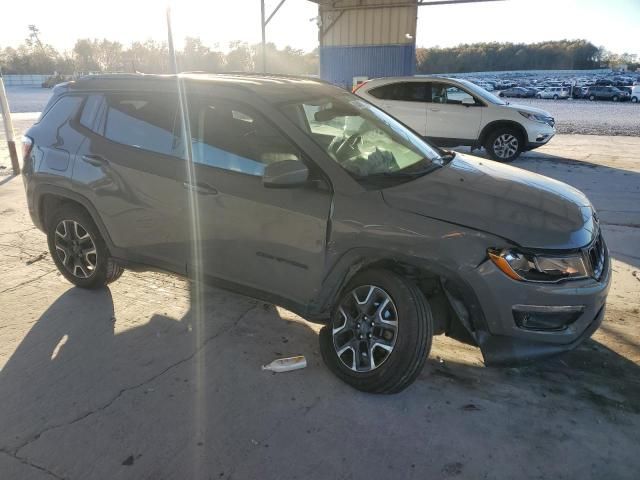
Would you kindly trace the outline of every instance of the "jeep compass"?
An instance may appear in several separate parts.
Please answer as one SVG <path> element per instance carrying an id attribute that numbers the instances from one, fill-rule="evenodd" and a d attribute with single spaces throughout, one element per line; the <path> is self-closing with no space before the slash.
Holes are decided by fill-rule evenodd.
<path id="1" fill-rule="evenodd" d="M 521 362 L 569 350 L 588 337 L 601 325 L 610 278 L 610 260 L 594 209 L 584 194 L 566 184 L 503 164 L 436 148 L 374 105 L 346 91 L 316 80 L 273 76 L 180 74 L 168 75 L 117 74 L 92 76 L 57 86 L 39 121 L 23 137 L 24 179 L 31 219 L 47 236 L 51 256 L 63 276 L 81 288 L 99 288 L 117 279 L 125 268 L 155 268 L 194 278 L 285 307 L 312 321 L 324 323 L 319 338 L 324 361 L 338 377 L 358 389 L 370 392 L 397 392 L 408 386 L 421 371 L 435 334 L 445 334 L 480 347 L 487 366 Z"/>

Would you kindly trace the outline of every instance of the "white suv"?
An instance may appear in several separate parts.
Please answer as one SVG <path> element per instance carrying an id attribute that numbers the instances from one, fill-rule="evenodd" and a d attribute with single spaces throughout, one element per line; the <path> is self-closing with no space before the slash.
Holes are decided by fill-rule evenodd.
<path id="1" fill-rule="evenodd" d="M 552 99 L 556 100 L 561 99 L 565 99 L 569 98 L 569 88 L 565 87 L 546 87 L 537 94 L 536 93 L 536 98 L 543 99 Z"/>
<path id="2" fill-rule="evenodd" d="M 631 102 L 636 103 L 640 100 L 640 85 L 634 85 L 631 89 L 631 96 L 630 98 Z"/>
<path id="3" fill-rule="evenodd" d="M 554 118 L 547 112 L 530 106 L 512 105 L 469 81 L 442 77 L 397 77 L 371 80 L 358 86 L 353 92 L 388 112 L 422 136 L 439 146 L 451 146 L 470 145 L 472 149 L 484 147 L 492 159 L 505 162 L 514 160 L 523 151 L 538 147 L 548 142 L 556 134 Z"/>

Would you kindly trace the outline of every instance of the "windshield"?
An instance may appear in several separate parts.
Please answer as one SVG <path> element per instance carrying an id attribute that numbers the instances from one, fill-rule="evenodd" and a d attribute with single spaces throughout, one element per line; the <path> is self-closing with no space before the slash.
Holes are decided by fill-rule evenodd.
<path id="1" fill-rule="evenodd" d="M 324 149 L 331 158 L 357 179 L 364 179 L 383 176 L 400 178 L 406 175 L 424 174 L 442 164 L 440 152 L 381 110 L 347 92 L 300 100 L 282 105 L 281 110 Z"/>
<path id="2" fill-rule="evenodd" d="M 483 88 L 473 83 L 466 80 L 460 79 L 455 80 L 462 85 L 474 95 L 489 103 L 499 105 L 507 105 L 507 102 L 506 102 L 497 96 L 489 92 Z"/>

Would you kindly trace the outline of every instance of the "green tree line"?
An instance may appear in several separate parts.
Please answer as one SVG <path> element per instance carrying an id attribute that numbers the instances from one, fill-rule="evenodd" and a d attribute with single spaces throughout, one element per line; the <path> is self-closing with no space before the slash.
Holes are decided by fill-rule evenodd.
<path id="1" fill-rule="evenodd" d="M 486 43 L 464 44 L 448 48 L 417 48 L 416 53 L 416 69 L 418 73 L 459 73 L 463 72 L 542 69 L 590 69 L 624 63 L 632 69 L 639 67 L 637 55 L 615 55 L 584 40 L 562 40 L 529 44 L 515 43 Z M 167 43 L 150 40 L 142 42 L 135 42 L 128 46 L 105 39 L 78 39 L 71 51 L 61 52 L 50 45 L 41 43 L 38 29 L 31 24 L 29 37 L 17 48 L 0 48 L 0 65 L 4 74 L 49 74 L 55 72 L 66 74 L 97 72 L 125 72 L 170 73 Z M 225 52 L 217 46 L 209 47 L 196 37 L 188 37 L 177 54 L 179 67 L 182 71 L 222 72 L 227 71 L 255 71 L 260 64 L 261 45 L 250 45 L 241 41 L 232 42 Z M 270 72 L 301 75 L 318 73 L 318 50 L 309 53 L 289 47 L 281 49 L 270 43 L 266 47 L 267 67 Z"/>
<path id="2" fill-rule="evenodd" d="M 150 40 L 142 42 L 135 42 L 127 47 L 118 42 L 102 39 L 78 39 L 71 52 L 60 52 L 50 45 L 42 43 L 31 35 L 23 44 L 16 48 L 7 47 L 0 50 L 0 66 L 4 74 L 50 74 L 54 72 L 68 75 L 76 73 L 101 72 L 121 72 L 170 73 L 170 67 L 167 43 Z M 251 45 L 241 41 L 232 42 L 226 52 L 204 45 L 200 39 L 187 37 L 182 49 L 176 52 L 179 67 L 181 71 L 202 71 L 211 73 L 229 71 L 254 71 L 260 64 L 262 48 L 261 44 Z M 307 53 L 301 50 L 288 47 L 279 50 L 273 43 L 268 43 L 265 47 L 268 71 L 289 74 L 318 74 L 318 58 L 317 51 Z"/>
<path id="3" fill-rule="evenodd" d="M 637 56 L 628 54 L 616 55 L 585 40 L 561 40 L 529 44 L 519 43 L 486 43 L 464 44 L 448 48 L 418 48 L 416 52 L 416 69 L 418 73 L 453 73 L 516 70 L 539 70 L 592 69 L 624 63 L 628 64 L 631 69 L 638 66 Z"/>

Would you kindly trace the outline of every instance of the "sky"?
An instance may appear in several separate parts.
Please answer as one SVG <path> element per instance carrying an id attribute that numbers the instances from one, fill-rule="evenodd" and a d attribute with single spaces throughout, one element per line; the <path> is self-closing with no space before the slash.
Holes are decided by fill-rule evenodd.
<path id="1" fill-rule="evenodd" d="M 0 48 L 19 45 L 28 35 L 28 24 L 34 24 L 41 30 L 41 40 L 60 50 L 71 50 L 77 38 L 107 38 L 127 45 L 133 41 L 151 39 L 166 40 L 165 11 L 167 4 L 171 4 L 176 42 L 179 46 L 184 36 L 199 36 L 205 44 L 227 50 L 230 42 L 240 40 L 251 44 L 260 42 L 260 0 L 175 0 L 168 2 L 161 0 L 30 0 L 28 9 L 19 1 L 2 1 L 0 16 L 3 20 L 0 30 Z M 583 38 L 617 53 L 629 52 L 640 55 L 640 0 L 506 0 L 490 3 L 419 7 L 416 46 L 454 46 L 461 43 L 494 41 L 531 43 L 539 41 Z M 280 48 L 287 45 L 307 51 L 317 48 L 316 4 L 303 0 L 287 0 L 267 28 L 267 41 L 273 42 Z M 266 0 L 268 14 L 277 4 L 279 0 Z"/>

